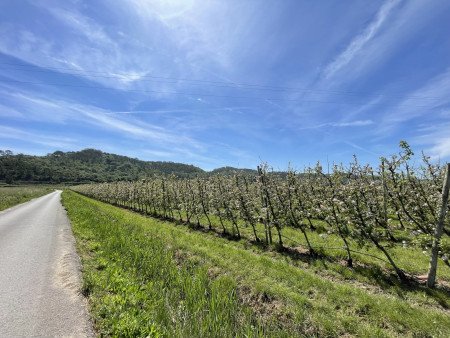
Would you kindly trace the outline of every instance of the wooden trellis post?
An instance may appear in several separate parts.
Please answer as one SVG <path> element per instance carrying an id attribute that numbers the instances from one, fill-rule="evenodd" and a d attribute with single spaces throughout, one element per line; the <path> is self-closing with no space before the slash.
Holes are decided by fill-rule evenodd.
<path id="1" fill-rule="evenodd" d="M 450 163 L 447 163 L 444 178 L 442 193 L 442 202 L 438 222 L 436 226 L 434 236 L 432 248 L 431 252 L 430 267 L 428 275 L 427 284 L 428 287 L 434 287 L 436 281 L 436 277 L 439 247 L 445 221 L 445 218 L 449 196 L 450 182 Z"/>

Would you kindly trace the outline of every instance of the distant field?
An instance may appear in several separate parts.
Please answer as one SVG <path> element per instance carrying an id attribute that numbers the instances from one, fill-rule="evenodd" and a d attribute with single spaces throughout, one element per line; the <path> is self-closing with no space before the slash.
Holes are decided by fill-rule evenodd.
<path id="1" fill-rule="evenodd" d="M 240 240 L 229 240 L 213 232 L 194 230 L 187 227 L 146 217 L 68 191 L 63 193 L 63 201 L 72 223 L 83 265 L 84 292 L 88 297 L 95 326 L 99 334 L 108 336 L 219 337 L 245 336 L 249 337 L 338 336 L 393 336 L 450 337 L 449 294 L 446 288 L 432 290 L 416 285 L 405 286 L 384 274 L 385 265 L 378 266 L 368 257 L 360 259 L 366 264 L 353 269 L 340 265 L 336 260 L 322 259 L 308 260 L 281 252 L 262 250 L 244 238 Z M 423 274 L 426 270 L 426 257 L 420 257 L 420 249 L 397 249 L 395 255 L 403 267 L 410 263 L 411 269 Z M 441 279 L 449 281 L 448 268 L 441 266 Z M 317 246 L 322 240 L 319 236 L 311 238 Z M 413 266 L 411 261 L 415 256 L 418 261 Z"/>
<path id="2" fill-rule="evenodd" d="M 13 206 L 30 200 L 34 198 L 42 196 L 54 190 L 54 188 L 49 186 L 20 186 L 14 187 L 4 186 L 0 186 L 0 210 L 4 210 Z"/>

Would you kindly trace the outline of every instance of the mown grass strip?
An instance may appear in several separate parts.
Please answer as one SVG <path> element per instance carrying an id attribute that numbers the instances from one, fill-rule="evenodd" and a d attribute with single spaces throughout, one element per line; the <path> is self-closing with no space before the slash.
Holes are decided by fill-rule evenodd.
<path id="1" fill-rule="evenodd" d="M 251 308 L 240 303 L 237 294 L 237 288 L 234 278 L 224 275 L 213 279 L 209 277 L 206 265 L 197 265 L 194 261 L 177 259 L 175 247 L 170 248 L 166 240 L 160 234 L 148 232 L 146 226 L 141 222 L 117 218 L 106 209 L 70 192 L 65 192 L 62 197 L 70 217 L 83 265 L 83 292 L 89 299 L 92 314 L 98 334 L 103 336 L 206 337 L 210 336 L 221 337 L 246 336 L 250 337 L 267 336 L 290 336 L 272 322 L 262 323 L 253 313 Z"/>
<path id="2" fill-rule="evenodd" d="M 371 336 L 448 336 L 450 332 L 450 320 L 447 311 L 414 306 L 403 300 L 384 295 L 374 295 L 353 286 L 324 279 L 310 271 L 301 269 L 278 257 L 269 257 L 243 248 L 241 243 L 190 231 L 188 228 L 148 218 L 66 191 L 63 197 L 71 219 L 83 259 L 85 284 L 99 333 L 109 335 L 126 333 L 140 335 L 151 333 L 178 336 L 200 336 L 208 330 L 216 336 L 242 336 L 249 335 L 284 336 L 307 335 L 334 336 L 338 335 Z M 176 255 L 185 252 L 191 259 L 178 260 Z M 217 267 L 219 277 L 211 278 L 210 270 Z M 212 285 L 216 283 L 220 285 L 216 290 Z M 215 292 L 219 293 L 217 297 L 210 297 Z M 223 303 L 211 299 L 223 299 Z"/>

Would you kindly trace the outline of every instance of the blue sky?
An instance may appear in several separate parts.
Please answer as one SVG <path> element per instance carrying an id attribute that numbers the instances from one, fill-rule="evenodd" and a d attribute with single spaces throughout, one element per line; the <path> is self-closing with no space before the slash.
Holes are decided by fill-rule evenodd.
<path id="1" fill-rule="evenodd" d="M 379 156 L 396 152 L 399 140 L 407 140 L 416 151 L 423 150 L 436 159 L 449 160 L 450 154 L 450 0 L 325 1 L 275 0 L 179 1 L 96 1 L 92 0 L 50 1 L 2 0 L 0 4 L 0 149 L 10 149 L 17 153 L 44 154 L 58 150 L 77 150 L 89 147 L 148 160 L 158 160 L 191 163 L 208 170 L 221 166 L 254 167 L 262 160 L 281 170 L 292 164 L 299 168 L 317 161 L 346 162 L 355 154 L 363 161 L 375 163 Z"/>

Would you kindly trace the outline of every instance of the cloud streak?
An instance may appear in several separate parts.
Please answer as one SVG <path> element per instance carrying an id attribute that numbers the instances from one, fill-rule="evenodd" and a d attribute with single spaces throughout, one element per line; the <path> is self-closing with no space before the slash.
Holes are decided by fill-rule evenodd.
<path id="1" fill-rule="evenodd" d="M 448 69 L 432 78 L 424 85 L 415 90 L 406 98 L 397 103 L 384 117 L 384 122 L 387 126 L 392 127 L 400 123 L 416 118 L 433 111 L 437 108 L 450 104 L 450 67 Z M 417 104 L 418 98 L 423 98 L 428 104 L 427 108 Z"/>
<path id="2" fill-rule="evenodd" d="M 343 52 L 336 57 L 324 70 L 324 77 L 329 78 L 349 64 L 368 43 L 371 40 L 376 36 L 391 13 L 400 1 L 394 0 L 387 0 L 381 7 L 376 15 L 375 19 L 368 25 L 362 33 L 354 38 Z"/>
<path id="3" fill-rule="evenodd" d="M 5 140 L 12 139 L 19 140 L 27 143 L 31 143 L 43 145 L 53 147 L 60 149 L 70 149 L 76 146 L 76 140 L 62 136 L 46 136 L 39 132 L 31 132 L 16 128 L 5 126 L 0 126 L 0 138 Z"/>
<path id="4" fill-rule="evenodd" d="M 34 112 L 46 111 L 48 115 L 55 115 L 60 123 L 66 123 L 70 121 L 76 121 L 80 123 L 86 123 L 107 130 L 121 133 L 124 137 L 140 139 L 149 142 L 154 142 L 160 145 L 165 146 L 176 144 L 180 144 L 197 149 L 202 148 L 201 144 L 188 136 L 178 133 L 171 132 L 162 126 L 154 125 L 140 121 L 126 121 L 109 114 L 108 110 L 91 105 L 76 103 L 60 99 L 53 99 L 41 97 L 25 92 L 17 92 L 8 94 L 17 104 L 22 106 L 24 111 L 28 112 L 27 117 L 34 120 L 43 118 L 41 114 L 35 114 Z M 3 91 L 4 96 L 8 95 Z"/>
<path id="5" fill-rule="evenodd" d="M 318 124 L 313 126 L 300 128 L 300 130 L 313 129 L 317 129 L 325 127 L 348 128 L 346 127 L 363 127 L 368 126 L 373 124 L 375 123 L 371 120 L 353 120 L 355 121 L 337 122 L 333 122 Z"/>

